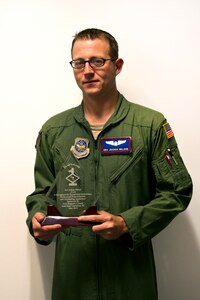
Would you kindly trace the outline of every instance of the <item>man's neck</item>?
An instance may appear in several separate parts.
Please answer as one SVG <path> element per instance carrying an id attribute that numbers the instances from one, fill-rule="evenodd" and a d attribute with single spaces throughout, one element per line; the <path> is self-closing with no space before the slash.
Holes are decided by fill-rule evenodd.
<path id="1" fill-rule="evenodd" d="M 118 97 L 118 92 L 116 91 L 117 92 L 110 96 L 107 95 L 106 97 L 101 95 L 102 96 L 88 96 L 83 98 L 84 108 L 85 117 L 88 121 L 90 124 L 94 125 L 105 124 L 107 121 L 111 116 L 115 110 L 116 105 Z"/>

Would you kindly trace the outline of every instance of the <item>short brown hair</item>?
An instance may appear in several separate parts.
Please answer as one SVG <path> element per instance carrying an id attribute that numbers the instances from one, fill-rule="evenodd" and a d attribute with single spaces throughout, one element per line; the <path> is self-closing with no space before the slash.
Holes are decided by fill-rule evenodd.
<path id="1" fill-rule="evenodd" d="M 93 40 L 97 38 L 102 38 L 108 41 L 109 45 L 110 45 L 110 49 L 109 53 L 111 58 L 116 60 L 118 57 L 118 44 L 115 38 L 109 33 L 105 31 L 99 29 L 93 28 L 89 28 L 84 30 L 83 30 L 75 34 L 74 38 L 72 42 L 71 53 L 72 54 L 73 49 L 74 45 L 77 40 L 85 40 L 89 39 Z"/>

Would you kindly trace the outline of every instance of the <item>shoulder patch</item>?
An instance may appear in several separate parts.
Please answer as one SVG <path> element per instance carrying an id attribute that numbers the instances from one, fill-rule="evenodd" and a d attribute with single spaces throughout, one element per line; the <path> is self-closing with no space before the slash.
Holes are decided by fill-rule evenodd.
<path id="1" fill-rule="evenodd" d="M 165 132 L 167 139 L 169 139 L 175 136 L 174 135 L 174 134 L 169 123 L 168 122 L 164 124 L 163 123 L 163 128 Z"/>

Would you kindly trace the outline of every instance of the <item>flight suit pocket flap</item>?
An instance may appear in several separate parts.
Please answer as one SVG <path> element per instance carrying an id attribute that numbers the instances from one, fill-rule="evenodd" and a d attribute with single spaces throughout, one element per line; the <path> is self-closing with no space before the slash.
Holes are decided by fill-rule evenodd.
<path id="1" fill-rule="evenodd" d="M 124 163 L 115 170 L 110 178 L 111 182 L 113 183 L 117 181 L 120 177 L 122 174 L 126 173 L 130 166 L 132 167 L 136 165 L 135 164 L 139 161 L 142 156 L 143 150 L 144 150 L 142 145 L 136 149 L 131 157 L 129 156 Z"/>

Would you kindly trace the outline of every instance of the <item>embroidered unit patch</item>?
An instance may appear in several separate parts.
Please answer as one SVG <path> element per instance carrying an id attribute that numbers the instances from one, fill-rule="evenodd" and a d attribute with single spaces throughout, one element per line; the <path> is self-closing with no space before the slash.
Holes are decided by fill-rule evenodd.
<path id="1" fill-rule="evenodd" d="M 71 148 L 71 150 L 76 158 L 80 159 L 81 158 L 87 157 L 89 155 L 90 151 L 89 147 L 88 149 L 89 140 L 85 138 L 76 138 L 75 141 L 74 145 Z"/>

